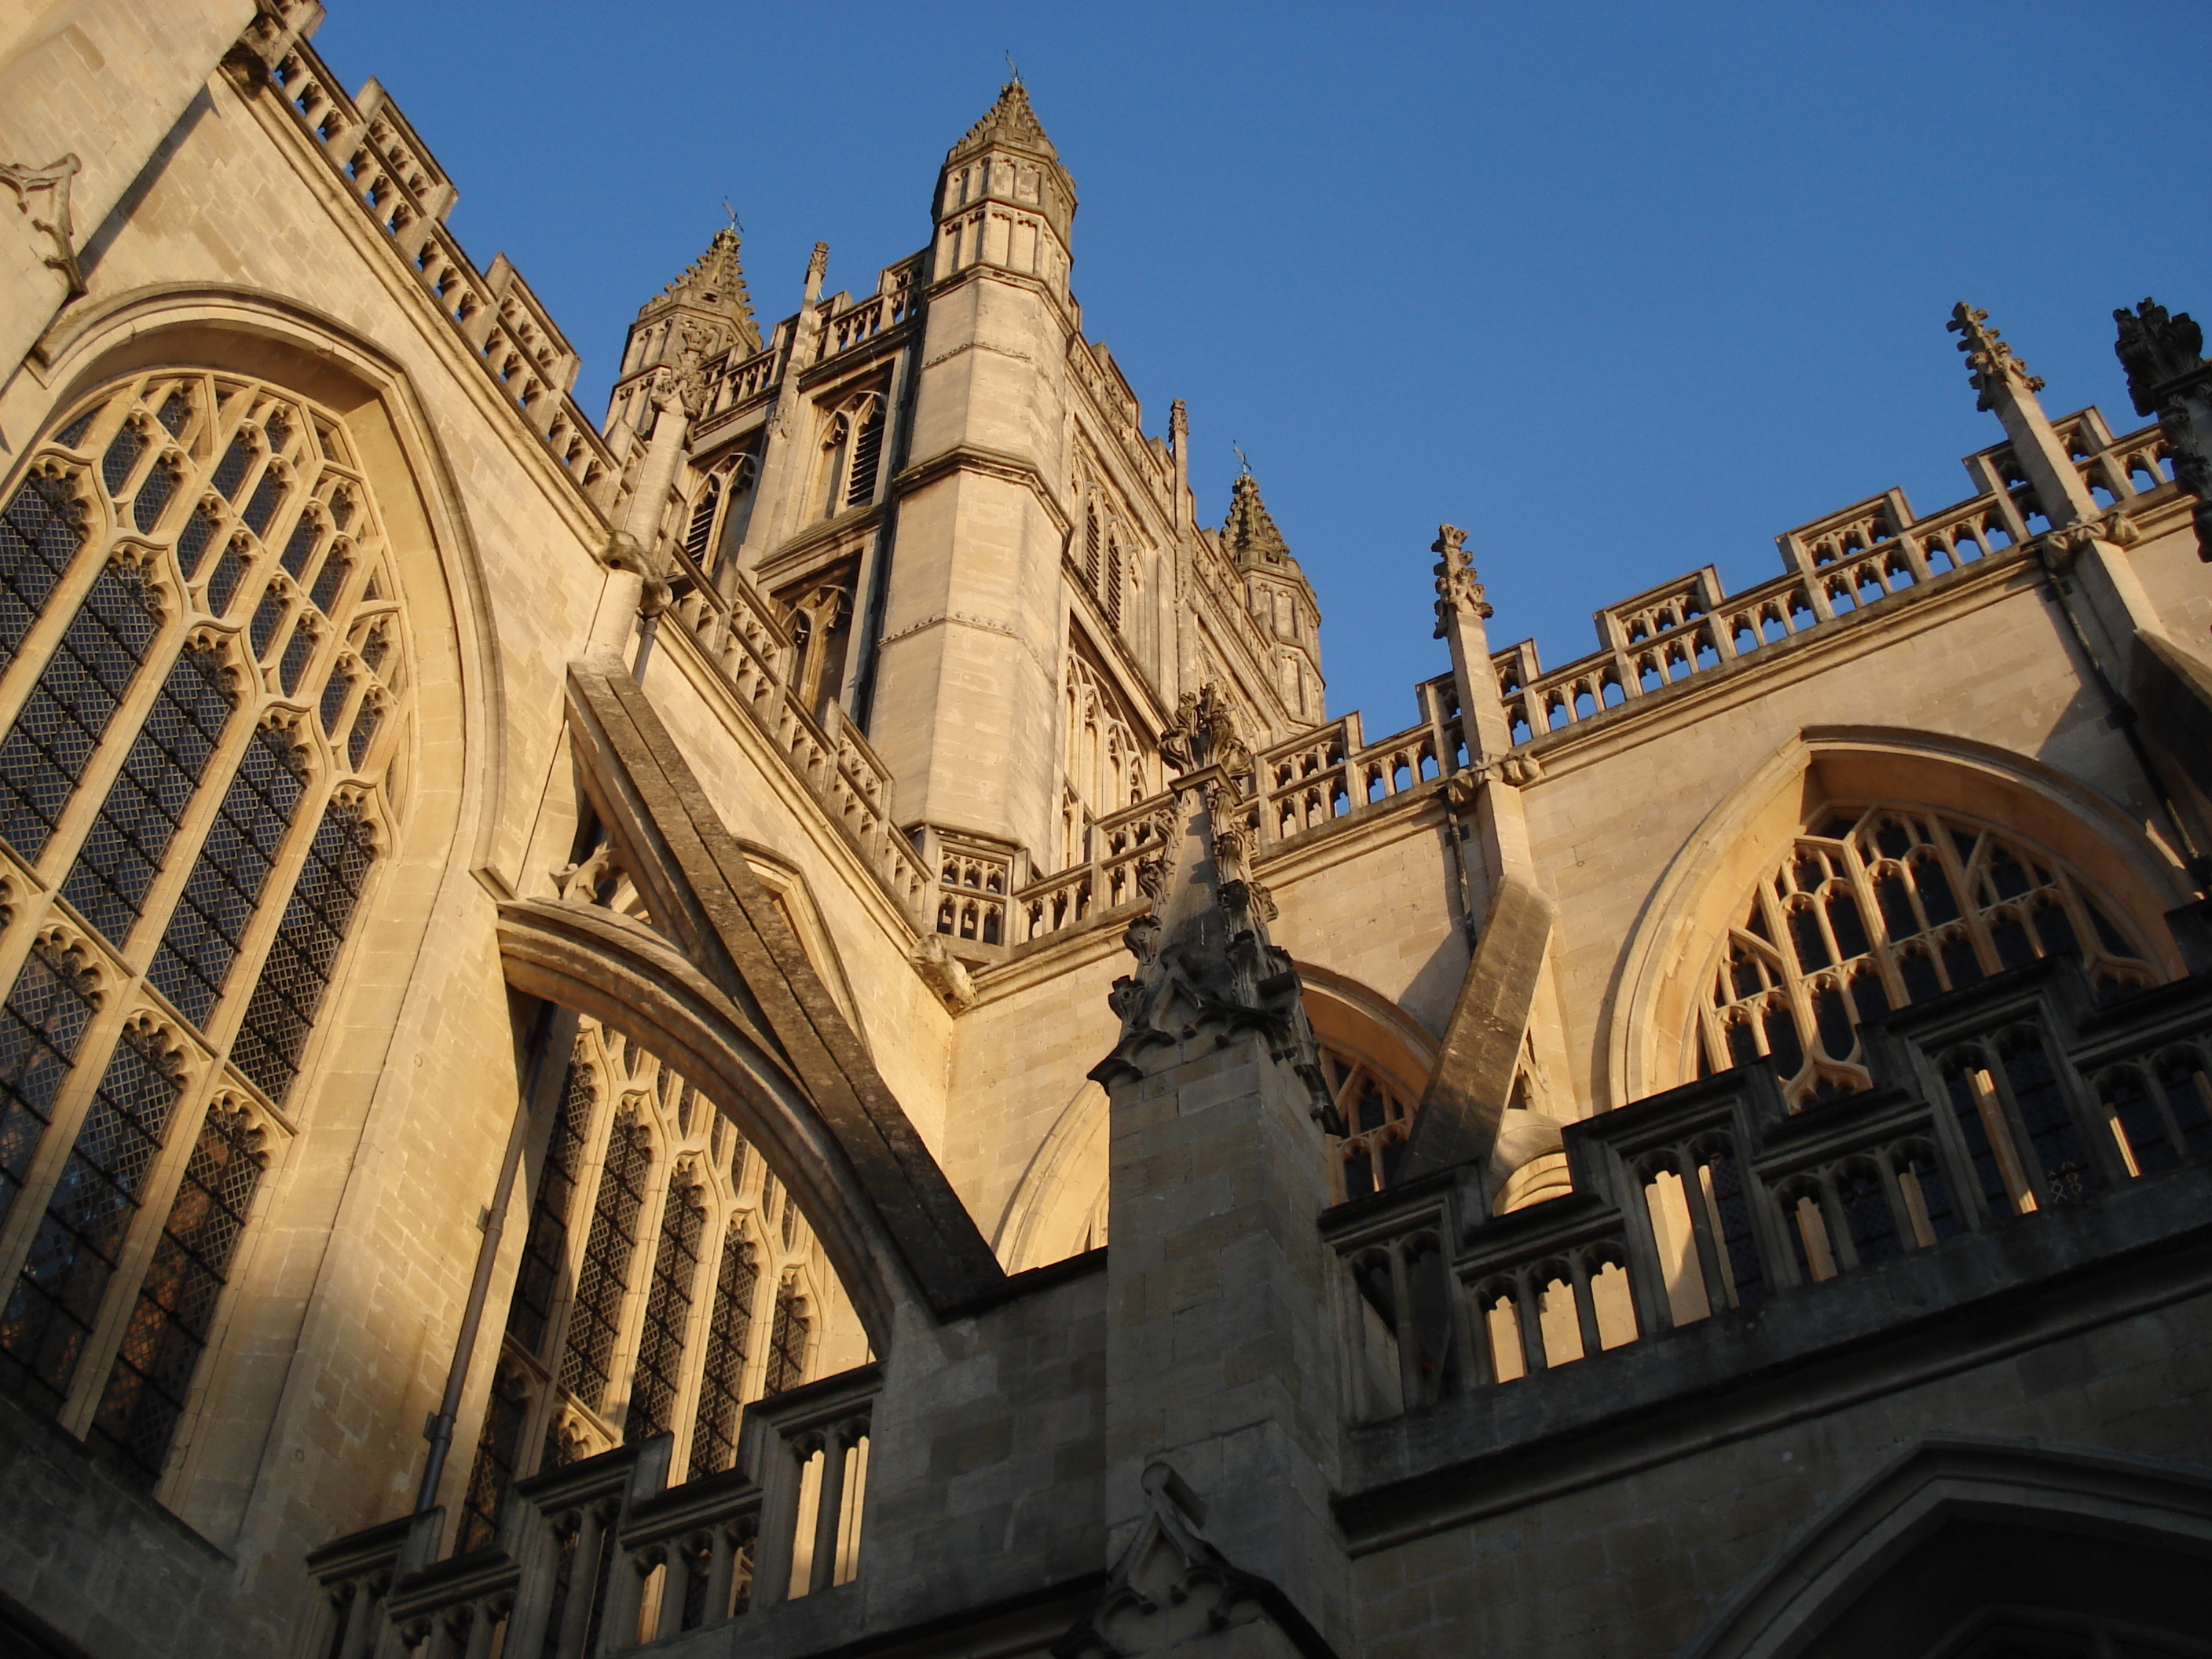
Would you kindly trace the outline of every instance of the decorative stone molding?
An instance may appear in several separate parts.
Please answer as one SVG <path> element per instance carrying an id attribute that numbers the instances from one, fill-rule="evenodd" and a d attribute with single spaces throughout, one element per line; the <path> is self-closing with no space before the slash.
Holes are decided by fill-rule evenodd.
<path id="1" fill-rule="evenodd" d="M 1275 1583 L 1234 1566 L 1202 1534 L 1207 1507 L 1167 1462 L 1156 1460 L 1139 1477 L 1146 1504 L 1145 1517 L 1109 1572 L 1105 1585 L 1091 1609 L 1053 1644 L 1052 1659 L 1125 1659 L 1127 1656 L 1179 1649 L 1194 1639 L 1218 1637 L 1238 1626 L 1273 1624 L 1287 1650 L 1306 1659 L 1334 1659 L 1334 1650 Z M 1258 1651 L 1237 1643 L 1232 1652 Z"/>
<path id="2" fill-rule="evenodd" d="M 2141 539 L 2141 531 L 2125 513 L 2117 508 L 2100 520 L 2068 526 L 2047 533 L 2042 539 L 2054 569 L 2062 574 L 2070 571 L 2084 553 L 2100 542 L 2124 548 L 2133 545 Z"/>
<path id="3" fill-rule="evenodd" d="M 1253 769 L 1252 755 L 1238 732 L 1233 708 L 1216 682 L 1209 678 L 1198 694 L 1183 693 L 1174 717 L 1159 738 L 1159 752 L 1172 770 L 1178 775 L 1212 766 L 1233 774 L 1247 774 Z"/>
<path id="4" fill-rule="evenodd" d="M 67 299 L 73 301 L 88 291 L 75 246 L 70 201 L 71 182 L 82 167 L 78 156 L 73 152 L 42 167 L 0 161 L 0 185 L 15 191 L 18 209 L 27 216 L 32 228 L 50 237 L 55 251 L 44 258 L 43 264 L 63 273 L 68 286 Z M 35 193 L 46 197 L 44 207 L 34 212 L 32 199 Z"/>
<path id="5" fill-rule="evenodd" d="M 2212 366 L 2203 358 L 2203 328 L 2186 313 L 2170 313 L 2148 296 L 2133 313 L 2123 307 L 2113 313 L 2118 331 L 2114 349 L 2126 372 L 2133 405 L 2140 415 L 2156 417 L 2168 443 L 2176 484 L 2198 498 L 2194 517 L 2200 559 L 2212 563 Z"/>

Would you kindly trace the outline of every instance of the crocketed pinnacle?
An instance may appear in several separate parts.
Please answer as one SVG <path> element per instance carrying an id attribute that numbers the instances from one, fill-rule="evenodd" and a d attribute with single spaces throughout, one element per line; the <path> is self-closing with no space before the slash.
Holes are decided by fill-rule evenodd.
<path id="1" fill-rule="evenodd" d="M 948 153 L 948 163 L 997 143 L 1034 151 L 1056 161 L 1058 155 L 1033 110 L 1024 84 L 1018 78 L 1008 82 L 990 109 Z"/>
<path id="2" fill-rule="evenodd" d="M 1224 549 L 1241 565 L 1255 563 L 1293 564 L 1287 544 L 1261 497 L 1255 478 L 1247 471 L 1235 479 L 1231 507 L 1220 533 Z"/>
<path id="3" fill-rule="evenodd" d="M 758 349 L 759 336 L 739 258 L 740 241 L 735 228 L 726 227 L 716 232 L 706 249 L 690 266 L 641 310 L 640 315 L 675 304 L 707 310 L 726 316 L 752 349 Z"/>

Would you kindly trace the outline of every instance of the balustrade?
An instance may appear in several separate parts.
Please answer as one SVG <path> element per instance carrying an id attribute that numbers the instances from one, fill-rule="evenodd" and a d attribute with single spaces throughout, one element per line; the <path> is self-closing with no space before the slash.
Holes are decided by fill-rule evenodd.
<path id="1" fill-rule="evenodd" d="M 433 1559 L 444 1524 L 441 1509 L 397 1520 L 324 1546 L 308 1558 L 326 1609 L 301 1651 L 319 1659 L 490 1659 L 495 1653 L 574 1659 L 621 1651 L 844 1584 L 857 1576 L 868 1443 L 881 1369 L 872 1364 L 747 1406 L 736 1467 L 672 1488 L 666 1486 L 672 1438 L 660 1435 L 516 1482 L 493 1545 L 440 1560 Z"/>
<path id="2" fill-rule="evenodd" d="M 1597 613 L 1601 650 L 1551 671 L 1541 670 L 1532 642 L 1523 641 L 1492 655 L 1515 744 L 1527 743 L 1833 620 L 1838 617 L 2022 545 L 2043 526 L 2007 445 L 1966 458 L 1980 494 L 1918 519 L 1898 489 L 1846 508 L 1778 537 L 1786 568 L 1783 574 L 1734 594 L 1725 593 L 1711 566 Z M 2170 483 L 2170 465 L 2160 429 L 2154 426 L 2115 438 L 2094 408 L 2055 421 L 2052 426 L 2095 498 L 2106 506 L 2128 506 Z"/>
<path id="3" fill-rule="evenodd" d="M 611 507 L 619 476 L 604 438 L 569 396 L 580 362 L 536 297 L 502 254 L 488 272 L 479 273 L 443 222 L 458 194 L 377 82 L 369 82 L 357 101 L 338 90 L 320 59 L 303 43 L 285 55 L 270 77 L 305 136 L 323 152 L 349 193 L 394 246 L 514 408 L 587 497 L 604 511 Z"/>
<path id="4" fill-rule="evenodd" d="M 1543 1373 L 1776 1297 L 1820 1294 L 1819 1285 L 2075 1206 L 2156 1176 L 2212 1164 L 2212 974 L 2100 1003 L 2075 959 L 2057 957 L 1863 1027 L 1874 1087 L 1790 1109 L 1765 1063 L 1716 1075 L 1566 1127 L 1572 1194 L 1490 1218 L 1468 1170 L 1434 1176 L 1331 1210 L 1322 1229 L 1344 1265 L 1344 1319 L 1358 1416 L 1376 1419 Z"/>

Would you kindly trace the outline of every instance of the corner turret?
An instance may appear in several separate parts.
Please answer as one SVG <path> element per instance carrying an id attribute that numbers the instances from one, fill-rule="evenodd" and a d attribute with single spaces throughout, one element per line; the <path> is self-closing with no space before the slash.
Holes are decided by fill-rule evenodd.
<path id="1" fill-rule="evenodd" d="M 1285 710 L 1293 718 L 1310 722 L 1323 719 L 1323 685 L 1320 661 L 1318 605 L 1312 589 L 1261 496 L 1256 480 L 1248 467 L 1235 481 L 1229 513 L 1218 535 L 1220 549 L 1243 578 L 1246 606 L 1262 640 L 1266 641 Z"/>
<path id="2" fill-rule="evenodd" d="M 949 151 L 939 179 L 933 216 L 938 228 L 934 275 L 939 280 L 976 264 L 988 264 L 1040 278 L 1065 295 L 1076 200 L 1073 180 L 1033 110 L 1024 84 L 1017 78 L 1007 82 L 991 107 Z"/>

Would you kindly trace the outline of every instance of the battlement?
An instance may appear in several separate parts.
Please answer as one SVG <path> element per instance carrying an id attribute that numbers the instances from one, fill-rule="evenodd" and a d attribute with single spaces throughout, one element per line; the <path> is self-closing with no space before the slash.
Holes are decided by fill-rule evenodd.
<path id="1" fill-rule="evenodd" d="M 605 512 L 618 482 L 611 453 L 570 395 L 580 366 L 580 357 L 503 252 L 480 273 L 444 223 L 459 191 L 379 82 L 373 78 L 352 98 L 339 89 L 326 64 L 301 40 L 280 56 L 268 77 L 303 135 L 323 153 L 345 190 L 380 229 L 518 413 L 592 503 Z"/>
<path id="2" fill-rule="evenodd" d="M 1707 565 L 1594 613 L 1600 649 L 1553 670 L 1542 667 L 1534 640 L 1524 640 L 1492 654 L 1516 744 L 1524 744 L 1910 590 L 1943 580 L 1978 562 L 2017 550 L 2050 524 L 2007 443 L 1963 458 L 1978 494 L 1921 518 L 1898 488 L 1837 510 L 1776 537 L 1784 574 L 1739 592 L 1727 593 L 1714 567 Z M 2115 438 L 2098 410 L 2090 407 L 2053 422 L 2053 428 L 2098 502 L 2129 509 L 2172 491 L 2172 465 L 2166 441 L 2156 425 Z"/>

